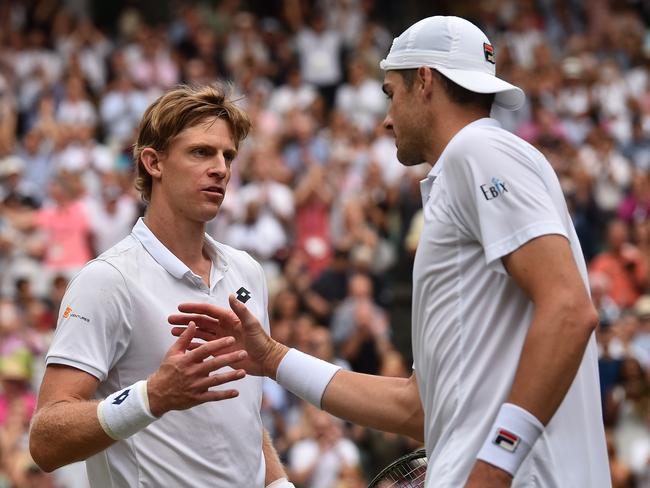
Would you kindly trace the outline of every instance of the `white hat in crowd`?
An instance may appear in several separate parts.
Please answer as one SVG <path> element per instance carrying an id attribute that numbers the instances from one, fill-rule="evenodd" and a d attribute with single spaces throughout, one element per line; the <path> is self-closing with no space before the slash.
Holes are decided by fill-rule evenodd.
<path id="1" fill-rule="evenodd" d="M 451 16 L 433 16 L 421 20 L 410 27 L 394 40 L 388 56 L 379 63 L 382 70 L 397 70 L 418 68 L 424 66 L 433 68 L 452 81 L 470 91 L 477 93 L 495 93 L 495 104 L 509 110 L 515 110 L 522 106 L 525 100 L 525 94 L 521 89 L 497 77 L 495 73 L 495 50 L 485 34 L 472 23 L 462 18 Z"/>
<path id="2" fill-rule="evenodd" d="M 20 157 L 13 155 L 0 159 L 0 177 L 6 177 L 12 175 L 20 175 L 24 170 L 25 165 L 23 161 Z"/>

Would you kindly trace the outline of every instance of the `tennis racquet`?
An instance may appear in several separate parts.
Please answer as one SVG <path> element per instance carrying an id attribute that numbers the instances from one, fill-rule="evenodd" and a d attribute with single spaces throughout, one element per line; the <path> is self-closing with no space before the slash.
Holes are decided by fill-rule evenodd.
<path id="1" fill-rule="evenodd" d="M 369 484 L 368 488 L 424 488 L 427 464 L 426 450 L 422 448 L 399 458 L 383 469 Z"/>

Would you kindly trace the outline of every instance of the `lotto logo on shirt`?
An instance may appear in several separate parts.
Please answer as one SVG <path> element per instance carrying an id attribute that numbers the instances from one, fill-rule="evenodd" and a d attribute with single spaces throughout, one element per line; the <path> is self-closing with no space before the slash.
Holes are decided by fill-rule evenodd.
<path id="1" fill-rule="evenodd" d="M 509 190 L 506 182 L 503 181 L 496 177 L 493 177 L 490 184 L 485 184 L 479 185 L 485 199 L 489 201 L 509 192 Z"/>

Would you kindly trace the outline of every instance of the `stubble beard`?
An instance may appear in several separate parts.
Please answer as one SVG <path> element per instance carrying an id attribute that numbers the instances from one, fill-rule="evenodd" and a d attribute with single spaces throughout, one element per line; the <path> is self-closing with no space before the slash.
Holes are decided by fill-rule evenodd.
<path id="1" fill-rule="evenodd" d="M 398 146 L 397 153 L 397 158 L 402 165 L 407 166 L 413 166 L 418 165 L 425 162 L 425 159 L 422 153 L 418 148 L 416 144 L 413 139 L 409 143 L 405 143 Z"/>

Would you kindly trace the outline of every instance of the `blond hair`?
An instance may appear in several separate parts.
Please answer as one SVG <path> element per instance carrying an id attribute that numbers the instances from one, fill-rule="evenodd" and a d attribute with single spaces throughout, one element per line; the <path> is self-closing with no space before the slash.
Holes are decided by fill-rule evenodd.
<path id="1" fill-rule="evenodd" d="M 251 127 L 251 122 L 247 114 L 229 98 L 229 90 L 221 85 L 211 85 L 195 86 L 181 85 L 164 94 L 151 104 L 145 112 L 139 125 L 133 152 L 136 169 L 135 188 L 140 191 L 143 201 L 150 202 L 153 180 L 141 160 L 141 152 L 148 147 L 160 152 L 166 152 L 174 137 L 184 130 L 197 125 L 207 118 L 215 117 L 226 121 L 230 127 L 236 148 L 246 138 Z"/>

